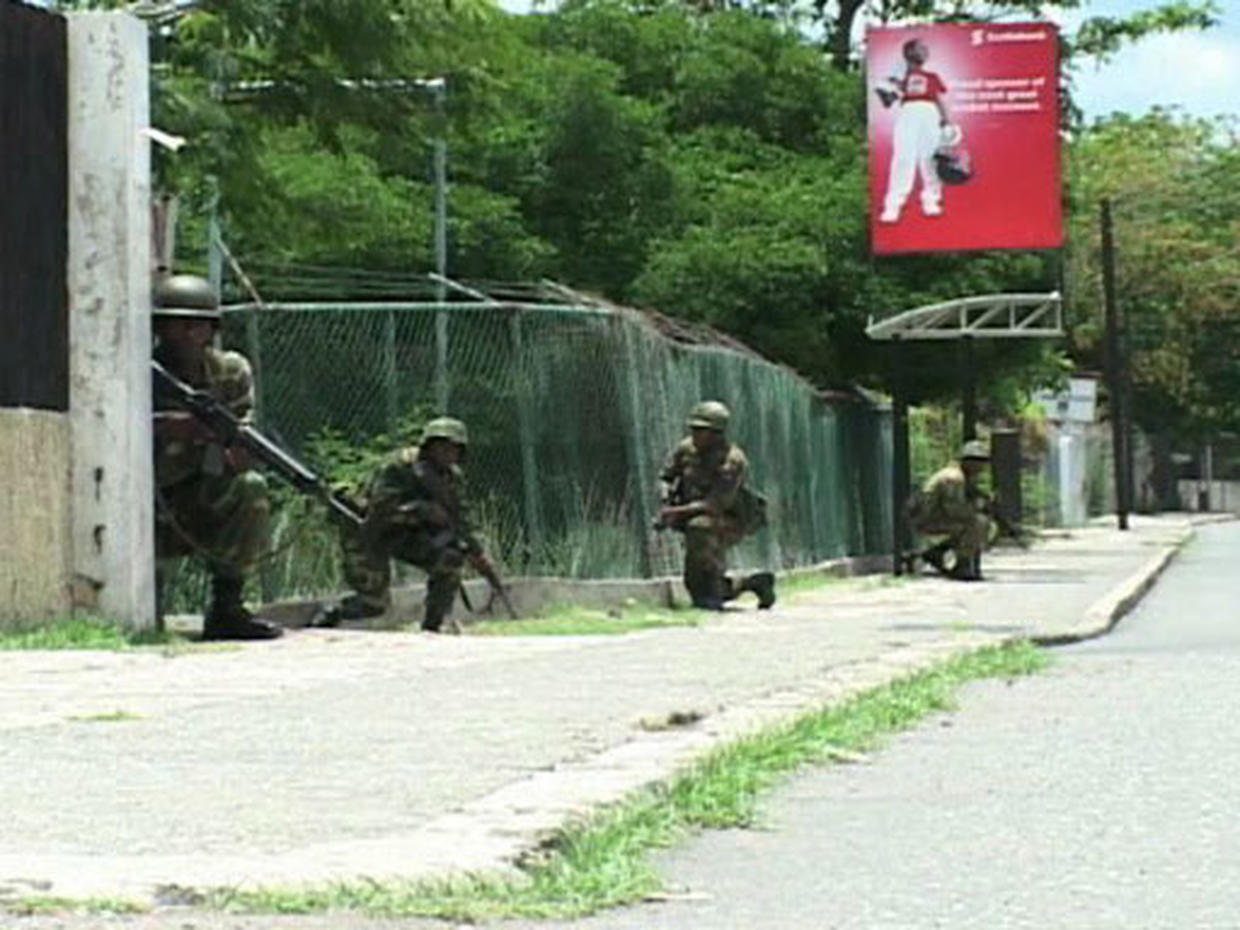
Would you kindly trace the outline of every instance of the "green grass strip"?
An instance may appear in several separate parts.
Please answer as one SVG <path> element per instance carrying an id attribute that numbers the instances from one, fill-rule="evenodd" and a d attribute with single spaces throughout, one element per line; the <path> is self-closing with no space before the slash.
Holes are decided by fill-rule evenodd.
<path id="1" fill-rule="evenodd" d="M 569 605 L 549 608 L 537 617 L 514 620 L 505 619 L 480 621 L 464 628 L 467 635 L 496 636 L 618 635 L 643 630 L 676 627 L 695 627 L 715 616 L 709 612 L 688 608 L 667 608 L 633 602 L 610 610 L 586 608 Z"/>
<path id="2" fill-rule="evenodd" d="M 50 896 L 31 896 L 3 905 L 3 910 L 15 915 L 27 917 L 68 913 L 110 916 L 143 914 L 151 910 L 148 905 L 138 902 L 124 899 L 104 898 L 93 898 L 75 899 Z"/>
<path id="3" fill-rule="evenodd" d="M 185 639 L 175 633 L 150 630 L 131 630 L 123 628 L 114 622 L 98 617 L 82 616 L 57 620 L 44 626 L 22 631 L 0 631 L 0 650 L 106 650 L 117 651 L 138 647 L 175 645 Z"/>
<path id="4" fill-rule="evenodd" d="M 662 883 L 647 859 L 652 850 L 668 846 L 696 830 L 746 827 L 754 824 L 759 796 L 803 766 L 829 762 L 843 754 L 866 751 L 880 746 L 885 736 L 911 728 L 929 714 L 953 709 L 956 691 L 966 682 L 990 678 L 1013 678 L 1034 673 L 1048 664 L 1047 654 L 1028 643 L 1014 643 L 969 653 L 864 693 L 837 706 L 808 714 L 791 723 L 741 740 L 713 752 L 667 784 L 648 789 L 574 827 L 522 864 L 523 875 L 517 879 L 481 876 L 434 882 L 402 883 L 344 883 L 306 891 L 270 890 L 253 892 L 217 891 L 208 899 L 211 906 L 245 912 L 305 913 L 335 909 L 356 910 L 385 917 L 422 916 L 472 922 L 510 917 L 569 918 L 635 902 L 660 889 Z"/>

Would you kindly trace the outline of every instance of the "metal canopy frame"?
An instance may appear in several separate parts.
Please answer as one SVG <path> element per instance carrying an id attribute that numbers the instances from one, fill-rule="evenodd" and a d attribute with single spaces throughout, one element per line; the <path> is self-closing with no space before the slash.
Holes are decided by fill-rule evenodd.
<path id="1" fill-rule="evenodd" d="M 925 340 L 950 340 L 967 338 L 1051 338 L 1063 336 L 1062 299 L 1058 291 L 1046 294 L 1028 293 L 998 294 L 968 297 L 925 306 L 876 322 L 871 318 L 865 332 L 869 338 L 882 341 Z"/>

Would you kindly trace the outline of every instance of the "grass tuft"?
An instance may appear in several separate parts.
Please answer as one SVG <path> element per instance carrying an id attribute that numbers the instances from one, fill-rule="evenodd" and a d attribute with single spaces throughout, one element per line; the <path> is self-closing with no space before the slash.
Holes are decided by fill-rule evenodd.
<path id="1" fill-rule="evenodd" d="M 149 630 L 134 630 L 124 629 L 114 622 L 99 617 L 83 616 L 57 620 L 47 625 L 32 629 L 19 631 L 0 631 L 0 650 L 122 650 L 144 646 L 164 646 L 184 641 L 182 637 L 174 633 Z"/>
<path id="2" fill-rule="evenodd" d="M 467 626 L 464 631 L 467 635 L 490 636 L 557 636 L 580 635 L 617 635 L 650 629 L 699 626 L 712 616 L 710 612 L 687 608 L 666 608 L 632 602 L 610 610 L 586 608 L 570 605 L 550 608 L 540 616 L 515 620 L 483 620 Z"/>
<path id="3" fill-rule="evenodd" d="M 79 722 L 120 722 L 138 720 L 143 718 L 140 715 L 119 709 L 111 712 L 103 712 L 94 714 L 69 716 L 67 719 Z"/>
<path id="4" fill-rule="evenodd" d="M 30 896 L 2 904 L 3 911 L 18 916 L 28 917 L 68 913 L 96 915 L 130 915 L 146 913 L 150 910 L 149 906 L 140 902 L 125 899 L 103 898 L 70 899 L 52 896 Z"/>
<path id="5" fill-rule="evenodd" d="M 997 677 L 1010 679 L 1038 672 L 1049 662 L 1045 653 L 1024 641 L 969 653 L 864 693 L 841 704 L 804 715 L 788 725 L 764 731 L 717 750 L 668 783 L 652 787 L 564 831 L 521 864 L 521 877 L 467 876 L 447 881 L 412 883 L 345 883 L 312 890 L 218 891 L 208 901 L 215 907 L 245 912 L 305 913 L 332 910 L 356 910 L 383 917 L 423 916 L 469 922 L 508 918 L 572 918 L 635 902 L 661 890 L 661 882 L 648 861 L 648 852 L 666 847 L 695 830 L 747 827 L 756 823 L 759 795 L 804 765 L 857 760 L 861 752 L 879 747 L 886 735 L 910 728 L 931 713 L 952 709 L 957 688 L 969 681 Z"/>

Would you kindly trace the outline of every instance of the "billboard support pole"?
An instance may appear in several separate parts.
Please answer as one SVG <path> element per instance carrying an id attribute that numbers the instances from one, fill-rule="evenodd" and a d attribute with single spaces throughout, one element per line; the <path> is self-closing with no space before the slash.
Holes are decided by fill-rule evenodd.
<path id="1" fill-rule="evenodd" d="M 962 440 L 966 442 L 976 438 L 977 408 L 977 377 L 974 353 L 973 338 L 966 336 L 961 339 L 961 368 L 963 376 L 962 421 Z"/>
<path id="2" fill-rule="evenodd" d="M 1105 315 L 1105 354 L 1107 383 L 1110 395 L 1113 458 L 1117 522 L 1119 529 L 1127 531 L 1129 511 L 1128 464 L 1125 392 L 1122 373 L 1121 342 L 1115 290 L 1115 262 L 1113 224 L 1110 198 L 1104 198 L 1100 205 L 1100 222 L 1103 292 Z"/>
<path id="3" fill-rule="evenodd" d="M 892 476 L 893 575 L 901 576 L 905 573 L 907 555 L 911 548 L 910 531 L 906 508 L 910 490 L 908 399 L 902 364 L 902 352 L 898 339 L 893 344 L 890 352 L 892 397 Z"/>

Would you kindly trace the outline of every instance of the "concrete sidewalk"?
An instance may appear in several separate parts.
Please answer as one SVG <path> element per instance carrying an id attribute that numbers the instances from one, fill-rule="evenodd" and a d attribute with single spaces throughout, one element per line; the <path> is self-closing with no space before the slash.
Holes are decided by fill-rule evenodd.
<path id="1" fill-rule="evenodd" d="M 1192 531 L 1189 517 L 1135 518 L 1129 533 L 1099 525 L 1044 540 L 1028 551 L 1004 550 L 988 555 L 984 584 L 962 584 L 929 577 L 896 583 L 864 578 L 784 598 L 773 611 L 734 610 L 698 628 L 657 630 L 615 637 L 493 638 L 319 630 L 296 631 L 280 641 L 166 656 L 158 652 L 0 652 L 0 793 L 6 818 L 0 836 L 0 901 L 26 896 L 119 897 L 157 903 L 181 898 L 186 888 L 284 886 L 354 878 L 430 877 L 461 870 L 501 870 L 563 822 L 676 770 L 718 743 L 835 701 L 964 650 L 1027 635 L 1055 642 L 1102 633 L 1136 600 Z M 676 711 L 703 715 L 692 727 L 649 728 Z"/>

